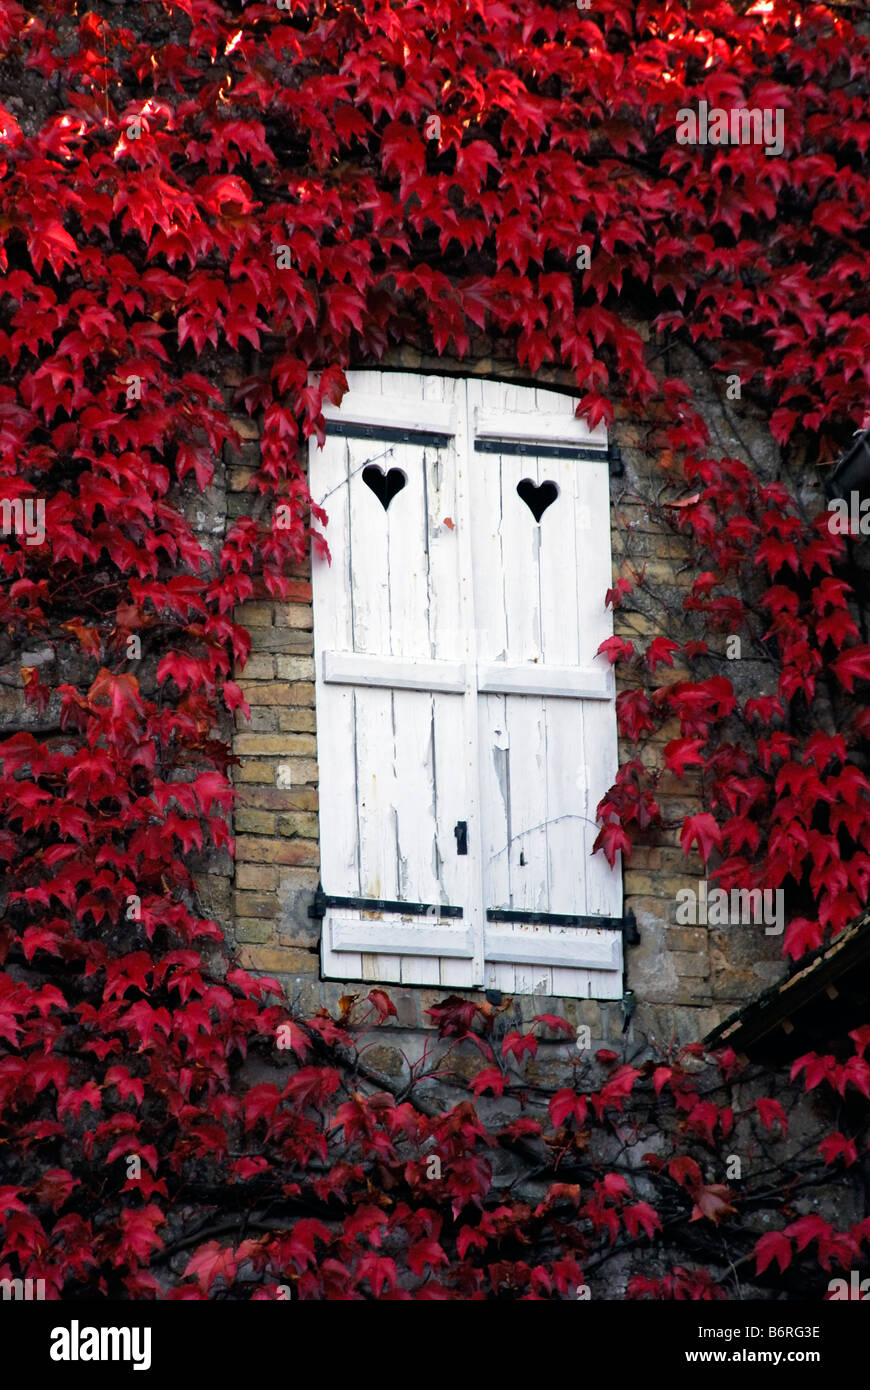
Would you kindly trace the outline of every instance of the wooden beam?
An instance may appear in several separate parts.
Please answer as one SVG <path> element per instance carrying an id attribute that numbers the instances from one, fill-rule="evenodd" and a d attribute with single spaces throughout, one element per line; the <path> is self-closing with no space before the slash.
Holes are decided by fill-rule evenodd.
<path id="1" fill-rule="evenodd" d="M 487 925 L 484 932 L 484 956 L 486 961 L 533 965 L 555 965 L 583 969 L 615 970 L 620 964 L 620 936 L 615 933 L 603 933 L 599 936 L 581 929 L 549 930 L 545 928 L 507 928 Z"/>
<path id="2" fill-rule="evenodd" d="M 372 395 L 351 391 L 346 393 L 339 407 L 326 402 L 323 407 L 324 419 L 343 422 L 440 433 L 451 435 L 456 434 L 457 412 L 453 405 L 435 401 L 410 399 L 395 395 Z"/>
<path id="3" fill-rule="evenodd" d="M 478 687 L 481 692 L 609 700 L 613 696 L 611 670 L 548 665 L 496 663 L 485 664 L 478 665 Z"/>
<path id="4" fill-rule="evenodd" d="M 607 457 L 607 430 L 601 423 L 591 432 L 585 422 L 570 413 L 547 413 L 534 410 L 528 411 L 489 412 L 475 407 L 474 438 L 528 441 L 552 444 L 588 445 L 601 448 L 603 460 Z"/>
<path id="5" fill-rule="evenodd" d="M 350 919 L 334 918 L 327 921 L 331 947 L 335 951 L 385 953 L 401 956 L 413 955 L 471 959 L 474 953 L 470 932 L 464 927 L 456 926 L 448 919 L 432 919 L 432 925 L 417 926 L 401 920 L 358 921 Z"/>
<path id="6" fill-rule="evenodd" d="M 421 661 L 413 659 L 331 651 L 324 651 L 322 668 L 324 683 L 370 686 L 461 694 L 465 692 L 465 662 Z"/>

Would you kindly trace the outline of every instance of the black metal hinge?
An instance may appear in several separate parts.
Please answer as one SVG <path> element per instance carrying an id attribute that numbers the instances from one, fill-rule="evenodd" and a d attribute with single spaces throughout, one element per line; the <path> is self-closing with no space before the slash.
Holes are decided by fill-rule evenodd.
<path id="1" fill-rule="evenodd" d="M 640 938 L 633 909 L 629 909 L 622 918 L 584 916 L 502 909 L 488 909 L 486 915 L 488 921 L 572 927 L 622 932 L 625 945 L 639 945 Z"/>
<path id="2" fill-rule="evenodd" d="M 571 459 L 598 461 L 609 458 L 609 451 L 579 445 L 559 444 L 549 444 L 544 442 L 477 438 L 474 442 L 474 452 L 492 453 L 507 456 Z"/>
<path id="3" fill-rule="evenodd" d="M 623 938 L 625 946 L 631 946 L 640 944 L 640 935 L 635 914 L 633 909 L 629 909 L 624 915 L 623 920 Z"/>
<path id="4" fill-rule="evenodd" d="M 447 448 L 452 441 L 453 436 L 442 432 L 377 424 L 366 424 L 330 419 L 325 422 L 325 434 L 329 436 L 338 436 L 357 439 L 386 441 L 439 448 Z"/>
<path id="5" fill-rule="evenodd" d="M 554 445 L 536 441 L 526 441 L 487 439 L 478 439 L 474 441 L 475 452 L 494 453 L 513 456 L 598 461 L 604 459 L 608 461 L 610 473 L 616 477 L 624 475 L 624 463 L 620 446 L 614 442 L 610 443 L 606 449 L 598 449 L 587 447 L 561 444 Z"/>
<path id="6" fill-rule="evenodd" d="M 308 910 L 308 917 L 321 920 L 325 915 L 327 908 L 342 908 L 366 911 L 392 912 L 412 916 L 463 918 L 463 909 L 457 906 L 438 904 L 428 904 L 362 897 L 356 897 L 325 894 L 321 884 L 319 884 Z"/>
<path id="7" fill-rule="evenodd" d="M 322 920 L 328 908 L 343 908 L 356 910 L 397 913 L 410 916 L 434 916 L 448 918 L 463 918 L 463 909 L 459 906 L 440 904 L 427 904 L 383 899 L 326 894 L 319 883 L 308 911 L 308 917 Z M 488 909 L 486 915 L 488 921 L 541 925 L 570 926 L 589 929 L 622 931 L 625 946 L 640 944 L 640 937 L 633 909 L 629 909 L 622 918 L 600 917 L 544 913 L 503 909 Z"/>

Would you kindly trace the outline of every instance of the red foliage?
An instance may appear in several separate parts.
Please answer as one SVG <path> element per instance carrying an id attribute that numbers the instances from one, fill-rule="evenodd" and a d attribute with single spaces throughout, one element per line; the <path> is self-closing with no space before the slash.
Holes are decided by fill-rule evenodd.
<path id="1" fill-rule="evenodd" d="M 538 1143 L 537 1122 L 522 1114 L 492 1134 L 468 1100 L 435 1117 L 407 1099 L 360 1090 L 350 1016 L 291 1020 L 274 982 L 254 980 L 225 960 L 220 928 L 199 907 L 190 854 L 232 848 L 225 713 L 248 708 L 230 674 L 251 648 L 232 611 L 257 590 L 287 599 L 312 521 L 298 449 L 346 387 L 345 369 L 405 340 L 463 357 L 475 329 L 511 341 L 521 366 L 558 360 L 575 372 L 588 421 L 613 420 L 612 396 L 666 412 L 668 450 L 688 451 L 673 523 L 696 542 L 706 564 L 686 605 L 714 635 L 752 630 L 737 579 L 750 568 L 762 577 L 766 648 L 779 665 L 778 694 L 740 702 L 723 676 L 623 690 L 617 707 L 624 736 L 640 742 L 673 717 L 681 726 L 665 757 L 675 773 L 700 778 L 708 808 L 681 828 L 726 886 L 787 885 L 800 909 L 784 945 L 796 957 L 855 916 L 870 882 L 868 786 L 857 757 L 870 733 L 866 715 L 821 731 L 815 701 L 851 694 L 870 673 L 838 564 L 846 541 L 800 516 L 783 485 L 762 486 L 740 462 L 702 458 L 707 432 L 684 381 L 654 376 L 643 337 L 621 311 L 630 288 L 659 339 L 691 341 L 774 407 L 772 432 L 783 445 L 799 433 L 826 458 L 865 414 L 870 318 L 866 312 L 867 42 L 840 11 L 779 0 L 764 15 L 720 0 L 597 0 L 594 14 L 563 5 L 412 0 L 402 8 L 173 2 L 108 17 L 61 0 L 43 17 L 10 0 L 0 16 L 4 68 L 45 99 L 3 98 L 0 161 L 0 495 L 4 518 L 44 502 L 44 535 L 5 524 L 0 611 L 7 650 L 43 648 L 75 674 L 59 682 L 54 661 L 21 667 L 21 690 L 33 722 L 0 742 L 0 858 L 7 867 L 0 932 L 0 1137 L 5 1157 L 0 1277 L 45 1277 L 51 1297 L 76 1291 L 139 1298 L 273 1295 L 279 1283 L 301 1298 L 567 1298 L 605 1247 L 663 1237 L 665 1223 L 630 1174 L 585 1157 L 589 1135 L 619 1137 L 647 1076 L 627 1062 L 558 1091 L 550 1105 L 546 1196 L 506 1193 L 494 1182 L 494 1149 Z M 213 554 L 185 517 L 185 499 L 210 488 L 220 454 L 241 444 L 230 410 L 256 416 L 261 444 L 250 507 Z M 716 153 L 673 140 L 677 111 L 703 98 L 785 109 L 785 158 L 751 145 Z M 450 1048 L 473 1045 L 485 1062 L 474 1089 L 511 1095 L 538 1035 L 494 1036 L 493 1010 L 451 999 L 430 1010 Z M 643 1170 L 679 1221 L 727 1227 L 741 1198 L 686 1154 Z M 653 773 L 631 760 L 602 804 L 599 842 L 611 860 L 661 819 Z M 814 1247 L 823 1270 L 855 1258 L 867 1231 L 838 1232 L 807 1216 L 758 1242 L 758 1270 Z M 734 1109 L 696 1096 L 690 1074 L 671 1064 L 657 1103 L 677 1107 L 680 1143 L 708 1146 L 726 1139 Z M 806 1087 L 869 1094 L 863 1035 L 850 1058 L 801 1058 Z M 707 1299 L 724 1293 L 709 1271 L 679 1265 L 660 1277 L 635 1276 L 628 1296 Z M 614 638 L 606 653 L 645 679 L 673 664 L 678 645 L 661 634 L 641 654 Z M 210 1211 L 280 1210 L 284 1227 L 255 1222 L 227 1245 L 208 1235 Z M 822 1140 L 823 1163 L 855 1162 L 855 1138 L 838 1130 Z M 273 1064 L 277 1079 L 249 1086 L 242 1070 L 249 1052 Z M 194 1226 L 198 1243 L 176 1288 L 167 1270 Z M 228 360 L 244 366 L 233 403 L 214 384 Z M 389 996 L 372 990 L 367 1016 L 389 1019 Z M 591 269 L 574 271 L 578 239 L 592 247 Z M 768 1130 L 784 1119 L 761 1099 L 757 1113 Z M 705 639 L 682 656 L 708 661 Z"/>

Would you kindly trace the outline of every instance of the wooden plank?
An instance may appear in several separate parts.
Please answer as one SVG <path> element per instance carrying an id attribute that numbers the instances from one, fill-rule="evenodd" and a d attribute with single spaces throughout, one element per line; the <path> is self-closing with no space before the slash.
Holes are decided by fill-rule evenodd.
<path id="1" fill-rule="evenodd" d="M 614 693 L 612 674 L 609 670 L 595 667 L 559 666 L 543 662 L 518 664 L 507 662 L 501 663 L 478 663 L 478 688 L 482 691 L 611 701 Z M 566 628 L 572 630 L 574 613 L 562 603 L 557 607 Z M 546 604 L 542 603 L 539 611 L 544 612 Z"/>
<path id="2" fill-rule="evenodd" d="M 578 545 L 576 566 L 581 662 L 603 663 L 604 657 L 593 657 L 600 643 L 613 634 L 612 610 L 604 605 L 604 594 L 613 581 L 610 539 L 610 484 L 608 470 L 604 464 L 594 464 L 578 473 Z M 618 767 L 617 727 L 613 704 L 583 703 L 582 765 L 585 773 L 586 815 L 584 837 L 587 911 L 591 914 L 604 913 L 617 916 L 622 913 L 622 868 L 620 855 L 612 869 L 601 852 L 593 855 L 593 846 L 598 830 L 595 818 L 596 807 L 615 778 Z M 592 531 L 583 532 L 582 525 L 588 519 Z"/>
<path id="3" fill-rule="evenodd" d="M 442 888 L 434 867 L 432 848 L 436 835 L 436 811 L 434 799 L 434 772 L 431 733 L 432 702 L 434 698 L 450 698 L 419 691 L 395 691 L 393 698 L 394 722 L 394 799 L 395 843 L 400 900 L 435 903 L 441 899 Z M 400 962 L 400 970 L 402 982 L 439 983 L 437 952 L 428 969 L 422 970 L 420 959 Z M 416 951 L 412 955 L 418 958 L 422 952 Z"/>
<path id="4" fill-rule="evenodd" d="M 510 882 L 511 796 L 510 736 L 508 729 L 504 696 L 486 695 L 480 698 L 480 783 L 485 904 L 486 908 L 509 908 L 512 904 Z"/>
<path id="5" fill-rule="evenodd" d="M 503 523 L 499 456 L 487 453 L 475 454 L 471 476 L 470 513 L 473 530 L 473 572 L 478 669 L 505 659 L 508 643 L 504 582 Z M 511 790 L 510 786 L 509 737 L 504 695 L 486 693 L 479 696 L 478 716 L 482 883 L 484 906 L 510 907 L 510 857 L 508 853 Z M 510 993 L 514 990 L 515 976 L 512 965 L 486 966 L 486 985 Z M 482 408 L 488 383 L 471 379 L 467 384 L 468 411 Z"/>
<path id="6" fill-rule="evenodd" d="M 396 689 L 423 690 L 462 694 L 465 688 L 465 664 L 460 662 L 422 660 L 414 658 L 365 654 L 329 650 L 322 653 L 322 678 L 325 683 L 365 686 L 378 686 Z"/>
<path id="7" fill-rule="evenodd" d="M 423 451 L 423 474 L 428 522 L 426 544 L 429 578 L 428 653 L 438 672 L 446 661 L 461 673 L 461 691 L 465 693 L 466 640 L 461 615 L 459 540 L 456 524 L 457 507 L 455 453 L 428 447 Z M 467 858 L 458 855 L 454 827 L 459 820 L 468 819 L 467 766 L 463 741 L 463 721 L 456 700 L 444 696 L 433 683 L 429 742 L 432 749 L 435 832 L 431 848 L 433 870 L 441 886 L 441 901 L 466 903 L 468 892 Z M 425 400 L 445 402 L 454 410 L 466 411 L 463 381 L 430 374 L 421 380 Z M 443 956 L 432 976 L 419 982 L 461 989 L 472 983 L 472 964 L 465 960 Z"/>
<path id="8" fill-rule="evenodd" d="M 525 411 L 478 408 L 474 414 L 474 437 L 480 439 L 561 444 L 600 449 L 604 453 L 607 448 L 607 433 L 604 425 L 600 424 L 591 432 L 585 422 L 570 414 L 542 413 L 533 404 Z M 577 466 L 582 466 L 584 460 L 571 460 Z M 499 383 L 488 383 L 495 386 Z"/>
<path id="9" fill-rule="evenodd" d="M 407 484 L 391 501 L 388 513 L 389 583 L 389 650 L 395 658 L 405 661 L 424 660 L 430 656 L 429 635 L 430 580 L 428 558 L 428 523 L 425 466 L 426 447 L 402 444 L 396 447 L 390 465 L 405 475 Z"/>
<path id="10" fill-rule="evenodd" d="M 537 575 L 538 527 L 516 492 L 516 485 L 524 475 L 537 480 L 535 461 L 493 454 L 477 454 L 475 460 L 483 485 L 473 521 L 484 532 L 475 545 L 478 582 L 487 605 L 484 654 L 491 659 L 480 663 L 485 675 L 493 666 L 530 664 L 540 657 L 540 620 Z M 544 909 L 528 857 L 532 852 L 525 835 L 531 825 L 546 818 L 530 805 L 540 793 L 540 779 L 527 782 L 526 773 L 532 742 L 538 743 L 540 732 L 525 710 L 507 697 L 496 712 L 487 701 L 487 714 L 498 719 L 495 728 L 503 727 L 502 748 L 498 749 L 494 738 L 490 752 L 491 768 L 481 769 L 481 782 L 487 781 L 492 799 L 488 808 L 488 853 L 485 907 L 495 906 L 494 889 L 510 908 Z M 522 393 L 505 383 L 480 382 L 481 408 L 504 417 L 519 404 Z M 524 991 L 529 983 L 526 970 L 510 960 L 487 962 L 488 983 L 509 993 Z M 497 516 L 498 526 L 495 545 L 488 535 Z M 491 645 L 490 630 L 500 638 L 498 649 Z"/>
<path id="11" fill-rule="evenodd" d="M 436 831 L 430 730 L 433 693 L 404 683 L 413 677 L 414 666 L 430 656 L 429 633 L 430 580 L 428 561 L 428 519 L 425 478 L 425 448 L 403 444 L 396 451 L 393 464 L 404 472 L 409 482 L 391 505 L 397 519 L 389 529 L 390 648 L 401 684 L 392 688 L 392 824 L 384 827 L 384 834 L 394 838 L 399 899 L 436 902 L 442 894 L 433 867 L 432 845 Z M 399 958 L 399 977 L 403 983 L 439 983 L 438 954 L 425 957 L 419 950 Z M 411 401 L 411 409 L 418 409 L 422 381 L 401 374 L 381 384 L 390 391 L 389 419 L 397 402 Z"/>
<path id="12" fill-rule="evenodd" d="M 359 853 L 356 778 L 356 717 L 354 692 L 347 688 L 326 688 L 321 678 L 321 658 L 323 646 L 352 647 L 351 607 L 348 601 L 349 567 L 349 498 L 347 485 L 351 464 L 347 442 L 328 438 L 322 451 L 312 438 L 309 450 L 309 481 L 315 501 L 329 497 L 327 531 L 333 562 L 329 563 L 313 546 L 311 559 L 313 599 L 320 810 L 319 823 L 321 878 L 328 892 L 350 896 L 360 893 Z M 328 939 L 324 933 L 321 944 L 322 970 L 327 975 L 346 969 L 357 976 L 362 972 L 361 956 L 347 957 L 340 963 L 331 956 Z"/>
<path id="13" fill-rule="evenodd" d="M 485 953 L 487 961 L 519 963 L 525 966 L 548 966 L 559 964 L 576 968 L 605 970 L 616 969 L 620 966 L 620 934 L 576 928 L 558 928 L 520 924 L 503 925 L 487 923 L 485 930 Z"/>
<path id="14" fill-rule="evenodd" d="M 456 843 L 451 831 L 457 817 L 445 824 L 444 792 L 450 793 L 461 765 L 461 749 L 453 749 L 447 760 L 438 757 L 438 741 L 457 724 L 457 704 L 443 695 L 465 692 L 465 663 L 436 661 L 442 650 L 432 636 L 438 624 L 437 604 L 451 598 L 440 590 L 444 583 L 455 592 L 449 619 L 455 627 L 458 596 L 455 541 L 440 521 L 438 487 L 446 479 L 455 509 L 455 456 L 453 451 L 426 444 L 415 456 L 415 476 L 419 476 L 422 489 L 421 527 L 412 535 L 408 529 L 398 539 L 407 549 L 391 558 L 391 568 L 398 574 L 403 566 L 417 583 L 393 593 L 394 630 L 402 634 L 401 653 L 415 657 L 418 679 L 424 677 L 430 692 L 428 700 L 398 692 L 394 700 L 397 734 L 396 789 L 403 806 L 402 854 L 413 860 L 402 867 L 426 886 L 426 900 L 449 901 L 444 884 L 444 869 L 456 860 Z M 391 397 L 389 418 L 392 424 L 396 397 L 400 398 L 400 410 L 412 409 L 417 419 L 428 418 L 429 405 L 444 406 L 446 378 L 384 373 L 382 387 Z M 402 984 L 439 986 L 445 966 L 459 984 L 469 984 L 469 961 L 458 958 L 418 954 L 403 955 L 398 962 Z M 467 892 L 464 872 L 451 875 L 451 889 L 462 902 Z M 455 405 L 448 400 L 448 423 L 455 422 Z M 463 805 L 466 799 L 457 786 L 455 800 Z M 407 679 L 407 670 L 396 674 Z M 400 650 L 394 639 L 393 652 Z"/>
<path id="15" fill-rule="evenodd" d="M 327 402 L 323 406 L 324 419 L 364 425 L 384 425 L 394 428 L 432 432 L 452 435 L 456 432 L 457 414 L 451 404 L 423 399 L 418 393 L 404 400 L 387 386 L 387 390 L 382 394 L 348 390 L 339 407 Z M 389 399 L 389 411 L 384 410 L 384 401 Z"/>
<path id="16" fill-rule="evenodd" d="M 548 754 L 545 772 L 549 820 L 547 830 L 548 881 L 550 912 L 584 912 L 586 900 L 586 833 L 587 794 L 583 760 L 583 713 L 587 699 L 606 699 L 612 711 L 613 679 L 609 669 L 582 669 L 580 659 L 582 622 L 577 604 L 577 589 L 571 578 L 577 573 L 579 547 L 589 544 L 589 535 L 580 535 L 577 530 L 579 482 L 583 466 L 579 460 L 546 460 L 546 476 L 559 487 L 559 497 L 544 515 L 550 524 L 542 536 L 539 575 L 542 621 L 543 677 L 573 667 L 575 686 L 582 699 L 556 698 L 556 684 L 551 685 L 542 711 L 547 728 Z M 592 982 L 588 971 L 576 967 L 585 963 L 580 959 L 566 965 L 553 960 L 551 986 L 553 995 L 587 996 Z M 544 412 L 551 393 L 536 391 L 536 407 Z M 565 684 L 570 689 L 570 674 Z"/>
<path id="17" fill-rule="evenodd" d="M 473 571 L 476 635 L 476 654 L 478 662 L 483 665 L 505 660 L 507 648 L 507 611 L 504 587 L 503 525 L 500 462 L 498 455 L 486 453 L 474 456 L 469 498 L 471 523 L 473 527 Z M 467 383 L 468 396 L 471 403 L 482 401 L 485 382 L 474 380 Z"/>
<path id="18" fill-rule="evenodd" d="M 397 446 L 382 446 L 377 442 L 347 439 L 346 445 L 350 462 L 348 489 L 350 534 L 347 559 L 349 595 L 352 618 L 352 651 L 381 656 L 390 654 L 390 622 L 389 531 L 396 515 L 394 507 L 405 495 L 404 491 L 394 498 L 392 507 L 386 511 L 361 476 L 363 468 L 373 461 L 386 471 L 391 467 Z"/>
<path id="19" fill-rule="evenodd" d="M 578 661 L 583 666 L 600 666 L 606 659 L 595 655 L 601 642 L 613 633 L 612 609 L 605 607 L 605 596 L 613 581 L 610 538 L 610 488 L 608 467 L 605 463 L 590 463 L 581 469 L 578 464 L 576 478 L 577 490 L 575 499 L 577 543 L 576 558 L 577 610 L 581 620 L 581 639 Z"/>
<path id="20" fill-rule="evenodd" d="M 495 455 L 499 462 L 502 526 L 502 555 L 504 598 L 506 610 L 507 646 L 503 657 L 506 664 L 539 663 L 543 658 L 541 643 L 541 598 L 539 582 L 539 556 L 542 526 L 536 523 L 528 507 L 516 491 L 519 482 L 527 478 L 537 485 L 540 481 L 540 470 L 537 459 Z M 542 518 L 542 524 L 547 525 L 548 517 L 546 512 Z"/>
<path id="21" fill-rule="evenodd" d="M 418 919 L 426 925 L 418 925 L 410 919 L 369 921 L 354 920 L 338 914 L 338 910 L 330 910 L 326 919 L 332 950 L 337 951 L 398 954 L 398 947 L 403 955 L 414 955 L 471 959 L 473 955 L 473 943 L 468 927 L 453 924 L 452 919 Z"/>
<path id="22" fill-rule="evenodd" d="M 382 688 L 358 687 L 354 690 L 356 791 L 360 869 L 360 891 L 363 896 L 394 899 L 399 896 L 394 836 L 387 837 L 386 828 L 391 817 L 394 774 L 392 751 L 392 691 Z M 390 467 L 395 448 L 383 449 L 369 441 L 346 440 L 352 466 L 348 487 L 350 502 L 349 595 L 353 626 L 352 650 L 379 657 L 390 653 L 390 604 L 389 533 L 392 517 L 362 480 L 362 467 L 377 454 L 382 468 Z M 362 978 L 376 981 L 385 978 L 375 956 L 363 955 Z"/>
<path id="23" fill-rule="evenodd" d="M 467 851 L 465 869 L 467 877 L 467 895 L 463 903 L 474 947 L 473 982 L 482 985 L 484 978 L 483 943 L 483 887 L 481 853 L 481 827 L 479 797 L 479 766 L 478 694 L 476 680 L 476 639 L 472 514 L 472 474 L 474 466 L 470 434 L 467 427 L 468 412 L 466 395 L 465 410 L 461 412 L 456 435 L 456 522 L 460 605 L 459 615 L 466 666 L 466 686 L 462 709 L 463 751 L 462 771 L 467 801 L 467 813 L 462 817 L 467 823 Z"/>
<path id="24" fill-rule="evenodd" d="M 462 708 L 454 697 L 436 694 L 432 698 L 432 719 L 430 740 L 434 753 L 433 795 L 435 812 L 435 834 L 430 848 L 434 872 L 440 884 L 440 901 L 463 905 L 468 916 L 469 886 L 468 857 L 458 855 L 454 828 L 459 821 L 469 819 L 468 777 Z M 471 983 L 467 967 L 446 958 L 441 962 L 438 983 L 445 986 L 464 987 Z"/>
<path id="25" fill-rule="evenodd" d="M 508 696 L 506 700 L 507 719 L 510 739 L 511 828 L 508 850 L 511 863 L 511 906 L 526 911 L 550 911 L 549 864 L 549 823 L 552 812 L 548 802 L 547 770 L 549 759 L 549 732 L 542 698 L 534 696 Z M 541 967 L 549 963 L 537 958 L 527 958 L 520 951 L 512 957 L 515 968 L 515 991 L 525 993 L 551 993 L 551 975 Z M 502 930 L 506 939 L 513 936 L 521 943 L 523 928 L 505 924 Z"/>

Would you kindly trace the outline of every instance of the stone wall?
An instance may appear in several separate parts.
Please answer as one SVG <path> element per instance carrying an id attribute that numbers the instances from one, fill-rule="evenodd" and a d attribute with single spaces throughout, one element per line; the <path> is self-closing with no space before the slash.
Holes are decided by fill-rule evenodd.
<path id="1" fill-rule="evenodd" d="M 260 593 L 236 613 L 253 638 L 250 660 L 235 674 L 252 709 L 250 722 L 237 712 L 234 750 L 242 762 L 233 772 L 239 795 L 235 818 L 236 852 L 232 929 L 245 967 L 277 976 L 300 1010 L 335 1009 L 342 994 L 365 993 L 368 986 L 319 979 L 319 922 L 307 913 L 318 879 L 317 757 L 310 574 L 304 565 L 294 575 L 289 602 L 277 602 Z M 624 1040 L 642 1047 L 646 1039 L 695 1041 L 740 1004 L 784 974 L 780 937 L 766 936 L 762 927 L 676 926 L 676 893 L 705 877 L 700 859 L 687 861 L 678 843 L 682 818 L 699 810 L 692 771 L 682 780 L 665 771 L 657 797 L 670 828 L 647 836 L 624 869 L 625 907 L 635 909 L 641 941 L 626 951 L 628 988 L 634 991 L 637 1006 Z M 618 406 L 612 436 L 622 449 L 626 473 L 611 480 L 613 576 L 643 572 L 657 594 L 616 613 L 616 632 L 640 644 L 663 627 L 674 638 L 698 635 L 680 609 L 692 581 L 685 542 L 651 518 L 649 503 L 662 489 L 661 455 L 667 441 L 654 415 L 634 420 Z M 776 461 L 764 423 L 738 404 L 739 418 L 707 388 L 705 405 L 715 453 L 737 455 L 761 472 L 771 471 Z M 623 1013 L 620 1001 L 556 1000 L 532 996 L 515 998 L 509 1008 L 510 1025 L 550 1010 L 591 1027 L 594 1046 L 623 1040 Z M 389 1044 L 378 1048 L 380 1069 L 389 1075 L 401 1071 L 400 1045 L 416 1053 L 430 1024 L 425 1011 L 449 990 L 388 985 L 398 1011 Z M 244 416 L 234 422 L 246 441 L 241 451 L 226 454 L 227 514 L 232 517 L 251 510 L 252 494 L 244 492 L 257 460 L 256 428 Z M 381 368 L 479 374 L 529 381 L 508 364 L 479 359 L 473 366 L 445 363 L 405 348 Z M 758 668 L 750 661 L 726 661 L 722 637 L 722 668 L 739 688 L 763 691 L 771 668 Z M 680 732 L 677 726 L 663 728 L 642 753 L 646 761 L 659 759 L 665 743 Z M 552 371 L 539 373 L 537 384 L 570 386 L 570 379 Z M 658 668 L 658 680 L 683 680 L 689 673 L 678 666 Z M 638 755 L 635 746 L 622 743 L 620 759 Z"/>

